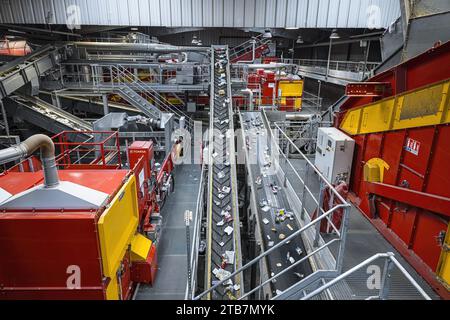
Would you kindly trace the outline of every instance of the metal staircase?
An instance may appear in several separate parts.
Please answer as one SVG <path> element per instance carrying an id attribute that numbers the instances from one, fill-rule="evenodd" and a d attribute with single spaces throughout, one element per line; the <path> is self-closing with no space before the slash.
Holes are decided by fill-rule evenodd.
<path id="1" fill-rule="evenodd" d="M 147 100 L 140 95 L 138 93 L 128 86 L 124 86 L 116 90 L 116 93 L 120 95 L 121 97 L 133 106 L 134 106 L 144 113 L 146 115 L 152 118 L 157 119 L 161 119 L 161 111 Z"/>
<path id="2" fill-rule="evenodd" d="M 151 86 L 139 79 L 140 78 L 126 68 L 120 65 L 109 65 L 110 77 L 106 78 L 103 74 L 94 76 L 94 85 L 99 88 L 112 87 L 113 91 L 120 95 L 129 103 L 140 110 L 146 115 L 155 119 L 161 119 L 161 112 L 173 113 L 178 121 L 184 117 L 185 125 L 186 125 L 185 129 L 192 133 L 193 127 L 193 121 L 186 112 L 178 108 L 167 100 L 161 94 L 154 90 Z"/>
<path id="3" fill-rule="evenodd" d="M 263 37 L 263 34 L 258 36 L 254 37 L 238 46 L 230 50 L 229 55 L 231 63 L 246 62 L 252 62 L 256 59 L 260 58 L 269 51 L 269 47 L 270 39 Z"/>

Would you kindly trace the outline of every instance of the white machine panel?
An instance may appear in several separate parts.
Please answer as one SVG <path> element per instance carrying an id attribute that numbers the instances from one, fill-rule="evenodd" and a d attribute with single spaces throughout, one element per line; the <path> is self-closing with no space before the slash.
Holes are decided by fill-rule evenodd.
<path id="1" fill-rule="evenodd" d="M 333 127 L 318 128 L 315 164 L 318 169 L 327 179 L 332 184 L 342 181 L 349 183 L 353 157 L 355 143 L 353 139 L 348 136 L 338 129 Z"/>

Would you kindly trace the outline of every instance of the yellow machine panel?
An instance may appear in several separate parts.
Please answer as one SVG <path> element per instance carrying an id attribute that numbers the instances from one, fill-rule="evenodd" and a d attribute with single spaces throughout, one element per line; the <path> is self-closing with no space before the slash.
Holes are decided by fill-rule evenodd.
<path id="1" fill-rule="evenodd" d="M 449 226 L 447 230 L 445 240 L 443 245 L 441 254 L 436 273 L 438 277 L 447 289 L 450 290 L 450 223 Z"/>
<path id="2" fill-rule="evenodd" d="M 101 251 L 103 271 L 104 275 L 113 279 L 121 261 L 136 231 L 138 223 L 138 207 L 136 189 L 136 180 L 133 174 L 122 187 L 118 193 L 111 202 L 109 206 L 101 216 L 98 222 L 98 228 Z"/>
<path id="3" fill-rule="evenodd" d="M 119 300 L 119 286 L 118 281 L 116 276 L 112 277 L 114 278 L 111 278 L 106 290 L 106 299 L 109 300 Z"/>
<path id="4" fill-rule="evenodd" d="M 131 244 L 131 261 L 144 261 L 146 260 L 152 245 L 152 241 L 139 233 L 134 236 L 132 241 Z"/>
<path id="5" fill-rule="evenodd" d="M 295 99 L 294 106 L 295 109 L 301 109 L 302 99 L 301 99 L 303 92 L 303 80 L 291 80 L 293 81 L 285 80 L 280 80 L 278 83 L 279 96 L 281 105 L 287 105 L 287 98 L 291 97 L 291 98 Z"/>
<path id="6" fill-rule="evenodd" d="M 372 158 L 365 163 L 363 170 L 364 177 L 364 181 L 373 182 L 383 182 L 384 176 L 384 169 L 389 170 L 390 167 L 383 159 L 379 158 Z"/>
<path id="7" fill-rule="evenodd" d="M 441 124 L 450 122 L 450 105 L 449 92 L 450 82 L 447 78 L 447 80 L 399 95 L 357 108 L 348 111 L 345 116 L 341 124 L 340 128 L 347 133 L 351 135 L 372 133 L 426 126 Z"/>

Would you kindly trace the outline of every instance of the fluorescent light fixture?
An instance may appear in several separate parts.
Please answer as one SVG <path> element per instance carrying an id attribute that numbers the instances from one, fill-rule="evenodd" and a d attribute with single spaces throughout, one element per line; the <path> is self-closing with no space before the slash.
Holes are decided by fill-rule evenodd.
<path id="1" fill-rule="evenodd" d="M 336 29 L 333 29 L 333 30 L 330 36 L 330 39 L 338 39 L 340 38 L 339 34 L 338 34 Z"/>
<path id="2" fill-rule="evenodd" d="M 289 30 L 296 30 L 300 28 L 298 27 L 287 27 L 284 29 Z"/>
<path id="3" fill-rule="evenodd" d="M 264 35 L 263 33 L 263 38 L 272 38 L 272 34 L 271 34 L 270 30 L 265 30 Z"/>
<path id="4" fill-rule="evenodd" d="M 138 31 L 138 28 L 137 27 L 133 27 L 129 30 L 134 31 Z"/>

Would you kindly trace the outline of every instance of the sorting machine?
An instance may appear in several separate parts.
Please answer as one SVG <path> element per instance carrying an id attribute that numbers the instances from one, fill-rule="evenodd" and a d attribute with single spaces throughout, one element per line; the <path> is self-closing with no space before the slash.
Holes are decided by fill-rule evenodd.
<path id="1" fill-rule="evenodd" d="M 153 146 L 151 141 L 136 141 L 127 149 L 129 164 L 122 163 L 118 132 L 88 132 L 94 139 L 81 143 L 69 142 L 68 137 L 77 133 L 64 131 L 52 138 L 40 134 L 32 136 L 20 144 L 0 151 L 0 162 L 5 163 L 27 158 L 0 175 L 0 259 L 2 263 L 0 270 L 0 299 L 131 299 L 137 283 L 153 284 L 157 269 L 158 227 L 161 221 L 158 208 L 172 185 L 171 173 L 174 167 L 175 146 L 173 152 L 169 153 L 158 171 L 153 158 Z M 31 154 L 40 149 L 40 160 Z"/>

